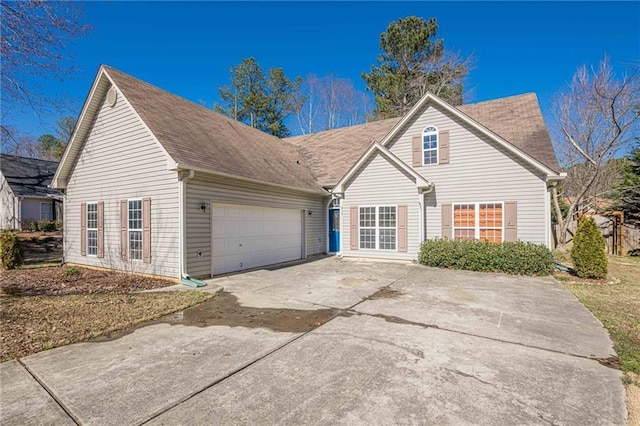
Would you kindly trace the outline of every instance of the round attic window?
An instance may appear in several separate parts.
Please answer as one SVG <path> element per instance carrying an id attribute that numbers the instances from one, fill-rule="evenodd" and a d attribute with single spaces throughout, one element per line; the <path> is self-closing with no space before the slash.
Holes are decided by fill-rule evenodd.
<path id="1" fill-rule="evenodd" d="M 117 92 L 114 86 L 107 92 L 106 101 L 108 105 L 108 106 L 113 107 L 115 106 L 117 98 Z"/>

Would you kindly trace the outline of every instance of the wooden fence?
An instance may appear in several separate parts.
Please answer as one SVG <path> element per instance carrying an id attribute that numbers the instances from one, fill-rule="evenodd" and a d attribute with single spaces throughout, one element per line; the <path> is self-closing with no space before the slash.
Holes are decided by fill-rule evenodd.
<path id="1" fill-rule="evenodd" d="M 595 221 L 603 235 L 607 246 L 607 253 L 612 254 L 626 254 L 640 251 L 640 229 L 631 227 L 627 225 L 623 225 L 616 229 L 616 224 L 610 218 L 603 216 L 594 216 Z M 569 225 L 567 235 L 567 241 L 564 243 L 568 244 L 572 242 L 577 228 L 577 221 L 572 221 Z M 557 247 L 559 232 L 559 224 L 553 224 L 553 245 Z M 622 238 L 619 242 L 620 231 L 622 234 Z"/>

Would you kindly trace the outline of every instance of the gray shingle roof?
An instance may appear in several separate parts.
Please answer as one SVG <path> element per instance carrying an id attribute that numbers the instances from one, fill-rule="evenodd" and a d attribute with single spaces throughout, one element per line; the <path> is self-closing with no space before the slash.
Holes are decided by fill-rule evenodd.
<path id="1" fill-rule="evenodd" d="M 510 97 L 464 105 L 456 108 L 512 144 L 550 169 L 556 172 L 560 170 L 535 94 L 530 93 Z M 366 150 L 373 141 L 381 141 L 401 119 L 393 118 L 354 126 L 329 130 L 312 134 L 287 138 L 286 140 L 298 146 L 321 185 L 334 185 L 341 178 Z"/>
<path id="2" fill-rule="evenodd" d="M 197 168 L 310 191 L 324 192 L 294 144 L 270 135 L 151 85 L 110 67 L 104 66 L 106 71 L 169 154 L 176 162 Z"/>
<path id="3" fill-rule="evenodd" d="M 3 154 L 0 154 L 0 169 L 8 184 L 15 196 L 46 197 L 50 195 L 60 195 L 59 191 L 47 187 L 55 173 L 58 163 L 54 161 L 49 161 Z"/>

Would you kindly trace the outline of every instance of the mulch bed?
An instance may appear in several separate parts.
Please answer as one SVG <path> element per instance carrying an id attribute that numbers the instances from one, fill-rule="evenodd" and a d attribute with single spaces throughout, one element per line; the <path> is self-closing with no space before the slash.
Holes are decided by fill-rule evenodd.
<path id="1" fill-rule="evenodd" d="M 20 269 L 5 271 L 0 271 L 0 293 L 5 295 L 28 296 L 49 295 L 56 296 L 86 294 L 99 294 L 116 293 L 121 294 L 166 287 L 176 285 L 173 281 L 105 270 L 97 270 L 79 267 L 58 266 L 27 269 Z"/>

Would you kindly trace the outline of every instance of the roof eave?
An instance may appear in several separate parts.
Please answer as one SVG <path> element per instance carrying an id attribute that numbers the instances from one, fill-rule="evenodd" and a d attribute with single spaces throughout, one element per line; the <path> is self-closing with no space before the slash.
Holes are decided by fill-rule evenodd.
<path id="1" fill-rule="evenodd" d="M 258 184 L 277 188 L 298 191 L 300 192 L 318 195 L 329 196 L 329 192 L 328 192 L 320 186 L 315 189 L 295 187 L 293 186 L 264 181 L 260 180 L 218 171 L 176 162 L 173 166 L 169 167 L 168 170 L 173 171 L 193 170 L 197 172 L 244 181 Z"/>
<path id="2" fill-rule="evenodd" d="M 63 171 L 67 170 L 67 161 L 75 162 L 75 156 L 70 157 L 79 142 L 77 142 L 81 127 L 81 123 L 85 120 L 90 106 L 91 105 L 98 90 L 100 81 L 106 73 L 104 67 L 101 65 L 97 73 L 91 88 L 86 98 L 82 109 L 71 136 L 56 170 L 56 172 L 49 186 L 56 189 L 65 189 L 67 184 L 68 175 L 63 175 Z"/>
<path id="3" fill-rule="evenodd" d="M 392 161 L 416 179 L 416 187 L 420 190 L 426 190 L 433 187 L 433 183 L 429 181 L 395 155 L 380 143 L 374 142 L 358 160 L 347 172 L 334 187 L 331 192 L 334 193 L 344 193 L 345 189 L 345 184 L 355 175 L 357 171 L 364 163 L 369 158 L 376 152 L 380 152 L 386 156 Z"/>

